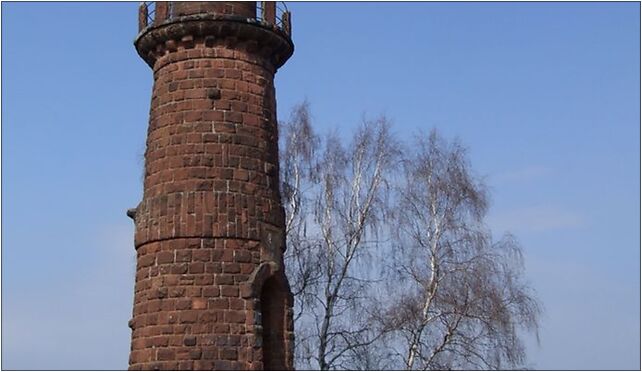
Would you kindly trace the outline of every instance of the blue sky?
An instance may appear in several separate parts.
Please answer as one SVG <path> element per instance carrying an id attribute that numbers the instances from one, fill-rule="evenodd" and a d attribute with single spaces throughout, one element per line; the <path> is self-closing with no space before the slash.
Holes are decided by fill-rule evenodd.
<path id="1" fill-rule="evenodd" d="M 396 134 L 407 140 L 418 130 L 436 127 L 449 138 L 459 137 L 469 148 L 472 165 L 492 190 L 492 205 L 487 221 L 497 235 L 508 229 L 518 237 L 526 253 L 527 275 L 545 306 L 540 345 L 528 339 L 530 366 L 541 369 L 640 369 L 640 4 L 631 3 L 287 3 L 293 15 L 294 56 L 276 75 L 279 118 L 285 119 L 293 105 L 308 98 L 318 131 L 336 128 L 347 133 L 364 116 L 388 115 L 394 122 Z M 142 162 L 152 81 L 151 71 L 137 55 L 132 45 L 137 29 L 137 3 L 2 3 L 2 369 L 126 369 L 135 262 L 132 225 L 124 210 L 137 204 L 142 195 Z"/>

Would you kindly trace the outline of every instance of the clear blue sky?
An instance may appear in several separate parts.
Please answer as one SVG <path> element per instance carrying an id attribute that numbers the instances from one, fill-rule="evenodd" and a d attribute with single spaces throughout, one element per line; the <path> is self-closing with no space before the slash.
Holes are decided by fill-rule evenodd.
<path id="1" fill-rule="evenodd" d="M 487 220 L 497 235 L 508 229 L 515 233 L 525 248 L 529 279 L 546 307 L 540 345 L 529 339 L 528 352 L 533 367 L 543 369 L 640 369 L 640 3 L 290 3 L 296 52 L 291 60 L 278 72 L 276 84 L 280 119 L 285 119 L 292 106 L 306 97 L 310 102 L 318 131 L 338 127 L 348 132 L 363 115 L 386 114 L 394 120 L 397 134 L 406 139 L 416 130 L 437 127 L 450 139 L 457 135 L 469 148 L 473 166 L 491 187 L 493 204 Z M 2 369 L 123 369 L 127 367 L 134 268 L 133 227 L 124 210 L 137 204 L 142 194 L 142 163 L 152 80 L 151 72 L 131 46 L 137 30 L 137 3 L 4 3 L 2 9 Z"/>

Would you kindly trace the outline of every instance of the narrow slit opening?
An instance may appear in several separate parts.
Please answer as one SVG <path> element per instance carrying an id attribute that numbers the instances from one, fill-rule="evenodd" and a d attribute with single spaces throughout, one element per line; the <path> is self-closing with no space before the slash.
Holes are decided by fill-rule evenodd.
<path id="1" fill-rule="evenodd" d="M 286 369 L 285 336 L 285 323 L 286 297 L 284 291 L 278 280 L 272 277 L 265 282 L 262 289 L 260 299 L 262 331 L 263 343 L 262 341 L 263 363 L 264 370 L 282 370 Z"/>

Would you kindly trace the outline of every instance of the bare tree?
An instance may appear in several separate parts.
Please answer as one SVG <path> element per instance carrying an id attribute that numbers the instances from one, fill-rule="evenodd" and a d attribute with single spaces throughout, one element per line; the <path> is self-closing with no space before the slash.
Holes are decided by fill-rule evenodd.
<path id="1" fill-rule="evenodd" d="M 394 265 L 398 285 L 383 320 L 395 331 L 388 344 L 395 352 L 399 366 L 408 369 L 494 369 L 519 367 L 525 362 L 525 351 L 518 335 L 519 328 L 537 332 L 540 306 L 523 279 L 523 265 L 521 248 L 509 234 L 496 243 L 482 221 L 487 211 L 488 199 L 484 184 L 472 177 L 465 150 L 458 142 L 448 143 L 439 137 L 435 130 L 429 136 L 418 140 L 411 158 L 406 160 L 404 181 L 399 188 L 399 206 L 395 221 L 399 244 Z"/>
<path id="2" fill-rule="evenodd" d="M 301 317 L 304 308 L 308 307 L 311 301 L 310 290 L 318 281 L 320 277 L 318 266 L 320 259 L 317 252 L 320 243 L 316 240 L 314 235 L 307 233 L 307 219 L 314 214 L 312 195 L 318 175 L 317 148 L 321 141 L 314 132 L 310 122 L 309 104 L 305 102 L 294 108 L 289 121 L 281 124 L 282 151 L 280 155 L 281 161 L 281 193 L 286 216 L 285 224 L 288 250 L 285 258 L 287 262 L 286 268 L 288 275 L 292 278 L 291 285 L 296 304 L 295 321 Z"/>
<path id="3" fill-rule="evenodd" d="M 297 334 L 297 361 L 299 366 L 324 370 L 339 368 L 354 368 L 354 356 L 362 356 L 365 348 L 377 338 L 365 315 L 369 288 L 374 279 L 365 264 L 377 248 L 378 235 L 385 213 L 385 201 L 388 188 L 387 172 L 392 167 L 398 153 L 396 144 L 389 132 L 389 123 L 384 117 L 373 121 L 364 120 L 347 146 L 334 134 L 329 135 L 321 143 L 310 127 L 308 108 L 306 104 L 296 108 L 289 123 L 283 125 L 283 182 L 282 191 L 286 212 L 289 251 L 286 257 L 288 274 L 294 284 Z"/>
<path id="4" fill-rule="evenodd" d="M 306 369 L 486 369 L 520 367 L 525 361 L 524 349 L 517 330 L 537 331 L 540 307 L 523 278 L 521 248 L 510 235 L 495 243 L 483 220 L 489 203 L 483 183 L 473 177 L 464 149 L 460 144 L 443 141 L 434 130 L 428 137 L 421 136 L 414 147 L 403 156 L 399 144 L 391 134 L 388 119 L 364 120 L 346 145 L 335 132 L 322 139 L 313 132 L 308 104 L 295 107 L 289 122 L 281 125 L 282 195 L 285 208 L 287 237 L 286 268 L 295 296 L 296 367 Z"/>

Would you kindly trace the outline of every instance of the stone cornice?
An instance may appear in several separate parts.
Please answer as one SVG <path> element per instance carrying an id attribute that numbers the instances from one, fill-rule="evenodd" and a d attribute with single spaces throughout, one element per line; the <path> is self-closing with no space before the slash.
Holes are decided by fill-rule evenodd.
<path id="1" fill-rule="evenodd" d="M 152 67 L 157 59 L 169 49 L 168 45 L 181 45 L 186 40 L 193 40 L 202 38 L 213 43 L 219 40 L 233 40 L 239 43 L 254 41 L 255 45 L 249 52 L 255 53 L 269 60 L 275 68 L 281 67 L 294 52 L 294 44 L 288 35 L 276 26 L 254 19 L 231 15 L 209 14 L 198 14 L 186 16 L 170 18 L 160 24 L 147 27 L 140 32 L 134 42 L 138 54 Z"/>

